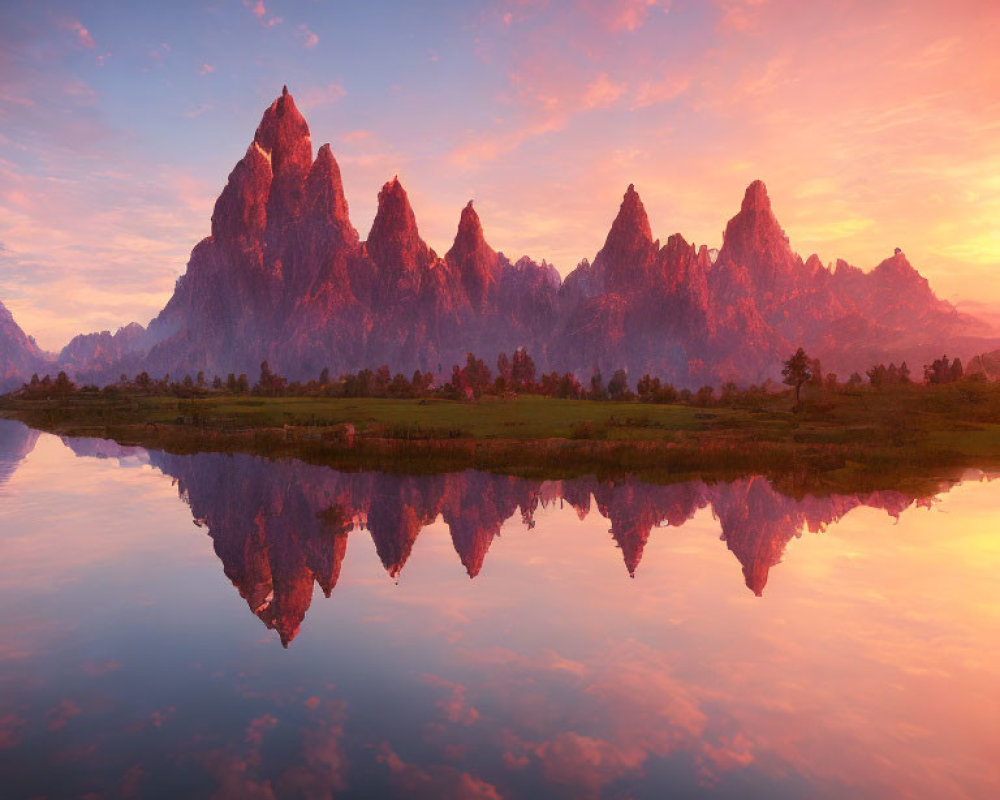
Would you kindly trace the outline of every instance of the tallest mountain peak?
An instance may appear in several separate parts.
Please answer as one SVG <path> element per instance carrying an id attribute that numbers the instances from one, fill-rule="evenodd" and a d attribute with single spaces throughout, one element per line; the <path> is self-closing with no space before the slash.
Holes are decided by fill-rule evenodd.
<path id="1" fill-rule="evenodd" d="M 265 111 L 255 133 L 254 140 L 267 152 L 276 155 L 274 151 L 305 147 L 309 149 L 308 156 L 311 163 L 311 146 L 309 126 L 295 105 L 293 97 L 284 85 L 281 95 L 273 101 Z"/>
<path id="2" fill-rule="evenodd" d="M 299 213 L 304 183 L 312 165 L 312 149 L 309 126 L 295 105 L 292 95 L 283 87 L 282 94 L 267 108 L 255 133 L 254 140 L 271 159 L 273 181 L 268 204 L 268 215 L 272 223 L 280 227 Z"/>
<path id="3" fill-rule="evenodd" d="M 744 212 L 755 210 L 771 210 L 771 205 L 766 186 L 763 181 L 756 179 L 747 187 L 741 209 Z"/>

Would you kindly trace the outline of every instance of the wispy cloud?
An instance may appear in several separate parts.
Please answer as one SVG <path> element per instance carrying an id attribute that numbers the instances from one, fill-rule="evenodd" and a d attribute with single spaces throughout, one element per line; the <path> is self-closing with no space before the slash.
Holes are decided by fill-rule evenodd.
<path id="1" fill-rule="evenodd" d="M 276 16 L 268 16 L 267 8 L 262 0 L 256 0 L 256 3 L 251 0 L 243 0 L 243 4 L 258 20 L 263 27 L 272 27 L 283 22 L 283 18 Z"/>
<path id="2" fill-rule="evenodd" d="M 57 23 L 60 28 L 75 34 L 79 44 L 88 49 L 95 49 L 95 44 L 94 39 L 88 30 L 79 19 L 68 17 L 57 18 Z"/>
<path id="3" fill-rule="evenodd" d="M 357 129 L 343 134 L 339 137 L 339 141 L 347 143 L 351 143 L 358 142 L 372 138 L 372 131 L 361 129 Z"/>
<path id="4" fill-rule="evenodd" d="M 718 27 L 721 32 L 729 32 L 733 31 L 744 32 L 755 30 L 759 24 L 759 10 L 771 0 L 718 0 L 720 11 Z"/>
<path id="5" fill-rule="evenodd" d="M 346 95 L 347 91 L 340 83 L 332 82 L 325 86 L 317 87 L 310 87 L 298 95 L 298 105 L 303 109 L 311 109 L 336 102 Z"/>
<path id="6" fill-rule="evenodd" d="M 634 109 L 644 108 L 673 100 L 688 90 L 691 85 L 691 78 L 686 74 L 673 77 L 669 77 L 659 81 L 644 81 L 640 83 L 635 92 L 632 107 Z"/>
<path id="7" fill-rule="evenodd" d="M 624 83 L 617 83 L 611 80 L 606 73 L 601 73 L 594 81 L 587 86 L 583 98 L 583 106 L 587 109 L 601 108 L 612 105 L 625 93 L 626 87 Z"/>
<path id="8" fill-rule="evenodd" d="M 585 4 L 594 8 L 609 30 L 613 32 L 618 31 L 634 32 L 645 24 L 647 16 L 652 9 L 659 7 L 665 13 L 670 11 L 670 0 L 602 0 L 595 4 Z"/>
<path id="9" fill-rule="evenodd" d="M 319 36 L 305 24 L 301 24 L 298 28 L 300 38 L 304 48 L 309 49 L 315 47 L 319 41 Z"/>

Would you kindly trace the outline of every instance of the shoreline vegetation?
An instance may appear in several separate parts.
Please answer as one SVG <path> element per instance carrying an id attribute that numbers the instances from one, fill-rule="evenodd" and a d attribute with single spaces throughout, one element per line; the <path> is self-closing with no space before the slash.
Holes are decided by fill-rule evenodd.
<path id="1" fill-rule="evenodd" d="M 177 391 L 131 383 L 78 389 L 62 376 L 0 397 L 0 415 L 58 435 L 95 437 L 181 454 L 208 451 L 297 459 L 346 471 L 369 470 L 416 474 L 440 473 L 474 469 L 544 479 L 591 476 L 606 479 L 630 477 L 660 484 L 692 479 L 721 480 L 753 473 L 767 475 L 783 493 L 794 495 L 897 489 L 920 492 L 957 478 L 964 469 L 1000 469 L 1000 385 L 965 378 L 926 385 L 907 382 L 871 384 L 808 380 L 783 392 L 724 388 L 721 397 L 707 391 L 683 395 L 662 389 L 639 397 L 625 389 L 617 399 L 571 399 L 533 394 L 464 393 L 465 399 L 435 396 L 413 397 L 338 396 L 328 389 L 289 396 L 288 391 L 265 393 L 260 382 L 251 393 L 191 384 L 173 384 Z"/>

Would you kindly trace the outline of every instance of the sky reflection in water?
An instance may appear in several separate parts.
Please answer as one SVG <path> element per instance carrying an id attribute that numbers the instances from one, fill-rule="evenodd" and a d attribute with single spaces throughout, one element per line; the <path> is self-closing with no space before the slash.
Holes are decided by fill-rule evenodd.
<path id="1" fill-rule="evenodd" d="M 795 500 L 780 495 L 763 479 L 656 487 L 633 482 L 536 482 L 472 473 L 427 478 L 340 473 L 299 463 L 217 455 L 173 456 L 91 440 L 66 441 L 0 420 L 0 764 L 7 796 L 233 797 L 423 796 L 428 797 L 885 797 L 986 797 L 1000 793 L 1000 604 L 994 587 L 1000 564 L 997 484 L 971 480 L 921 500 L 894 493 Z"/>

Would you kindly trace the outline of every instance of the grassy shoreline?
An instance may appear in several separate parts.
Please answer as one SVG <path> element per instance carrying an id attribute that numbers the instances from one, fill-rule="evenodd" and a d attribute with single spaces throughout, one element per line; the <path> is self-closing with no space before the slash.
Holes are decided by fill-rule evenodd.
<path id="1" fill-rule="evenodd" d="M 536 478 L 633 477 L 661 484 L 691 479 L 721 480 L 751 473 L 765 474 L 786 492 L 794 494 L 891 489 L 917 491 L 956 476 L 963 468 L 1000 468 L 1000 387 L 972 383 L 939 387 L 908 387 L 891 391 L 817 392 L 793 414 L 788 396 L 773 395 L 750 407 L 739 407 L 563 400 L 534 396 L 513 399 L 487 398 L 477 402 L 364 398 L 214 396 L 191 399 L 78 392 L 61 398 L 33 399 L 12 395 L 0 399 L 0 414 L 59 435 L 98 437 L 177 453 L 236 452 L 275 458 L 295 458 L 344 470 L 374 470 L 424 474 L 476 469 Z"/>

